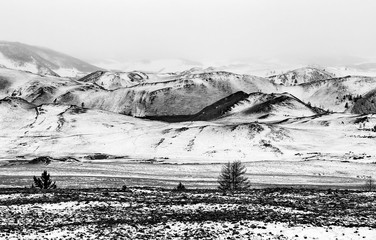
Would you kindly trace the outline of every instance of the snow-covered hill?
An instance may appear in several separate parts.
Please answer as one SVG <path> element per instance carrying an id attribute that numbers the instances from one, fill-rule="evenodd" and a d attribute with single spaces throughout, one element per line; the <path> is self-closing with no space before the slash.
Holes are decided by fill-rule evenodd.
<path id="1" fill-rule="evenodd" d="M 87 82 L 94 83 L 101 86 L 107 90 L 113 90 L 126 87 L 131 87 L 137 85 L 146 81 L 150 78 L 148 75 L 142 72 L 121 72 L 101 71 L 96 71 L 78 80 L 83 82 Z"/>
<path id="2" fill-rule="evenodd" d="M 100 110 L 92 110 L 75 106 L 70 106 L 55 104 L 42 105 L 35 108 L 31 105 L 17 98 L 7 98 L 0 101 L 0 130 L 1 134 L 0 151 L 0 159 L 15 159 L 22 156 L 28 159 L 36 156 L 67 157 L 81 158 L 98 153 L 114 156 L 146 159 L 153 158 L 196 161 L 226 162 L 230 159 L 239 159 L 245 161 L 252 161 L 278 159 L 290 160 L 302 155 L 307 156 L 313 152 L 328 154 L 334 158 L 339 159 L 350 152 L 359 155 L 366 153 L 370 156 L 375 156 L 376 152 L 374 148 L 363 149 L 365 145 L 372 146 L 376 137 L 376 133 L 366 129 L 376 124 L 376 117 L 369 115 L 367 125 L 359 128 L 359 124 L 365 121 L 363 116 L 344 114 L 339 114 L 307 117 L 303 118 L 292 118 L 281 123 L 244 122 L 232 123 L 203 121 L 199 122 L 167 123 L 140 119 Z"/>
<path id="3" fill-rule="evenodd" d="M 62 53 L 60 53 L 50 49 L 28 45 L 16 42 L 12 42 L 0 41 L 0 65 L 4 67 L 14 69 L 26 71 L 43 75 L 74 77 L 89 73 L 101 69 L 85 62 Z"/>
<path id="4" fill-rule="evenodd" d="M 359 97 L 364 95 L 376 88 L 376 77 L 350 76 L 345 76 L 347 77 L 334 78 L 327 80 L 316 81 L 298 85 L 299 86 L 282 87 L 280 91 L 288 92 L 307 103 L 313 106 L 322 108 L 328 110 L 338 112 L 350 111 L 350 110 Z"/>
<path id="5" fill-rule="evenodd" d="M 190 121 L 214 121 L 232 123 L 240 123 L 256 121 L 279 121 L 290 118 L 310 116 L 326 113 L 321 109 L 311 107 L 290 94 L 286 93 L 275 93 L 267 94 L 259 92 L 254 92 L 249 94 L 239 91 L 224 98 L 206 107 L 196 114 L 176 117 L 156 117 L 152 119 L 167 121 L 167 122 Z"/>
<path id="6" fill-rule="evenodd" d="M 278 94 L 278 93 L 267 94 L 261 93 L 252 93 L 245 99 L 240 101 L 233 106 L 230 111 L 227 112 L 221 121 L 232 122 L 263 121 L 280 121 L 285 119 L 318 115 L 324 113 L 323 109 L 313 108 L 292 95 L 287 93 Z"/>
<path id="7" fill-rule="evenodd" d="M 291 86 L 298 85 L 304 83 L 308 83 L 316 81 L 330 79 L 334 77 L 334 74 L 331 73 L 327 71 L 321 69 L 310 67 L 303 67 L 305 68 L 301 68 L 289 71 L 285 73 L 278 75 L 269 76 L 270 81 L 271 81 L 276 84 L 280 84 L 286 86 Z"/>

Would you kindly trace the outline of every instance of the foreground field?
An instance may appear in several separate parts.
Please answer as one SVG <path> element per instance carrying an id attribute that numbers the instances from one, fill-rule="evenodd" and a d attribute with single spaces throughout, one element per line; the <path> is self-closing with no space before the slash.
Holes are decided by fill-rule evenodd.
<path id="1" fill-rule="evenodd" d="M 186 192 L 177 192 L 166 189 L 146 188 L 132 188 L 127 191 L 116 189 L 60 189 L 53 192 L 38 193 L 25 189 L 4 189 L 0 190 L 0 210 L 1 216 L 0 239 L 376 239 L 376 194 L 350 191 L 295 189 L 261 189 L 235 195 L 225 195 L 211 190 L 194 190 Z"/>

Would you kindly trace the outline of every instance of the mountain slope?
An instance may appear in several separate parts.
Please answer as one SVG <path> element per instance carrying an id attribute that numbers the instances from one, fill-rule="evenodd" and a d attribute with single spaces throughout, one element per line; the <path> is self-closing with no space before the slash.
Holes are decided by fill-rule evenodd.
<path id="1" fill-rule="evenodd" d="M 357 99 L 351 108 L 351 112 L 357 114 L 375 114 L 376 112 L 376 88 L 374 89 L 373 89 L 367 93 L 359 99 Z"/>
<path id="2" fill-rule="evenodd" d="M 78 75 L 88 73 L 101 69 L 85 62 L 62 53 L 57 52 L 53 50 L 45 48 L 33 46 L 15 42 L 0 41 L 0 65 L 8 68 L 22 70 L 43 75 L 45 75 L 75 77 Z"/>
<path id="3" fill-rule="evenodd" d="M 292 118 L 311 116 L 324 113 L 324 111 L 317 108 L 313 108 L 290 94 L 286 93 L 279 94 L 279 93 L 266 94 L 262 93 L 250 93 L 248 97 L 238 102 L 225 114 L 221 117 L 224 117 L 218 121 L 234 122 L 265 121 L 279 121 Z"/>

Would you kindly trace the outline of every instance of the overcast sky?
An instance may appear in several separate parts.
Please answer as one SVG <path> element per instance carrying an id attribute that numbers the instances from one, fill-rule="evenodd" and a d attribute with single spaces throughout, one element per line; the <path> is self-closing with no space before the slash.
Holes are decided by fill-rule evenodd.
<path id="1" fill-rule="evenodd" d="M 295 56 L 345 56 L 376 57 L 376 0 L 370 0 L 209 0 L 39 0 L 0 0 L 0 39 L 10 41 L 16 41 L 51 48 L 85 60 L 112 59 L 120 61 L 167 58 L 182 58 L 198 61 L 207 60 L 230 61 L 261 57 L 272 57 L 284 55 Z"/>

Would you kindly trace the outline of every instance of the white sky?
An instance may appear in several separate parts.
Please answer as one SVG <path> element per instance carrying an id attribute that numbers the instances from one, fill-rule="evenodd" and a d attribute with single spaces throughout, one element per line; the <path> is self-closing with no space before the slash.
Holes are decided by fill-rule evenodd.
<path id="1" fill-rule="evenodd" d="M 376 0 L 215 0 L 60 0 L 0 0 L 0 40 L 15 41 L 47 47 L 86 60 L 111 59 L 122 61 L 165 58 L 182 58 L 198 61 L 206 60 L 223 61 L 241 60 L 257 57 L 273 57 L 282 55 L 297 56 L 342 56 L 347 55 L 365 57 L 376 57 Z"/>

